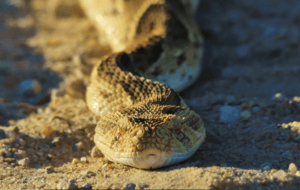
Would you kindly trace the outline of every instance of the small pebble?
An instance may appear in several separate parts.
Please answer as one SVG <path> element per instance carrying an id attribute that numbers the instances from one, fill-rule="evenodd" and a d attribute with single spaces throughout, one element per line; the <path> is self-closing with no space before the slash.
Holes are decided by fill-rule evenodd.
<path id="1" fill-rule="evenodd" d="M 74 165 L 81 162 L 80 161 L 78 158 L 74 158 L 72 161 L 73 166 Z"/>
<path id="2" fill-rule="evenodd" d="M 294 174 L 297 172 L 297 167 L 294 163 L 290 163 L 288 168 L 288 172 L 290 172 Z"/>
<path id="3" fill-rule="evenodd" d="M 223 180 L 219 179 L 213 179 L 211 184 L 214 188 L 219 189 L 223 189 L 227 186 L 226 185 Z"/>
<path id="4" fill-rule="evenodd" d="M 28 96 L 33 96 L 41 94 L 42 90 L 42 86 L 40 82 L 34 79 L 25 79 L 27 80 L 23 80 L 21 83 L 20 82 L 18 86 L 19 90 L 23 95 Z"/>
<path id="5" fill-rule="evenodd" d="M 28 157 L 24 158 L 18 161 L 18 163 L 20 166 L 24 166 L 25 167 L 29 165 L 30 161 Z"/>
<path id="6" fill-rule="evenodd" d="M 80 160 L 81 162 L 86 163 L 88 162 L 87 158 L 85 157 L 81 157 Z"/>
<path id="7" fill-rule="evenodd" d="M 141 183 L 137 185 L 140 187 L 138 188 L 143 189 L 149 187 L 149 185 L 145 183 Z"/>
<path id="8" fill-rule="evenodd" d="M 264 171 L 265 170 L 270 170 L 272 166 L 272 164 L 268 162 L 263 163 L 260 167 L 260 169 Z"/>
<path id="9" fill-rule="evenodd" d="M 75 183 L 74 184 L 73 181 L 74 180 L 71 180 L 68 182 L 64 180 L 60 182 L 57 184 L 57 189 L 77 189 L 77 187 Z M 74 181 L 75 182 L 75 179 Z"/>
<path id="10" fill-rule="evenodd" d="M 247 110 L 245 110 L 241 112 L 240 117 L 244 119 L 247 119 L 251 117 L 251 113 Z"/>
<path id="11" fill-rule="evenodd" d="M 76 143 L 73 147 L 73 149 L 75 152 L 79 150 L 83 150 L 85 147 L 83 143 L 81 142 Z"/>
<path id="12" fill-rule="evenodd" d="M 92 184 L 88 183 L 84 185 L 80 188 L 83 189 L 91 189 L 91 185 Z"/>
<path id="13" fill-rule="evenodd" d="M 273 177 L 277 178 L 279 180 L 284 180 L 287 175 L 285 171 L 284 173 L 284 170 L 278 170 L 277 172 L 273 173 Z"/>
<path id="14" fill-rule="evenodd" d="M 61 138 L 59 137 L 54 137 L 51 143 L 53 143 L 51 144 L 56 146 L 56 147 L 60 145 L 61 143 Z"/>
<path id="15" fill-rule="evenodd" d="M 280 93 L 277 93 L 273 96 L 272 100 L 279 101 L 281 101 L 287 98 L 286 97 L 284 94 Z"/>
<path id="16" fill-rule="evenodd" d="M 103 157 L 104 156 L 102 152 L 95 146 L 94 146 L 91 152 L 91 155 L 93 158 L 98 157 Z"/>
<path id="17" fill-rule="evenodd" d="M 239 119 L 240 115 L 240 107 L 238 106 L 223 106 L 221 107 L 220 108 L 220 118 L 219 122 L 225 123 L 229 123 L 234 122 Z"/>
<path id="18" fill-rule="evenodd" d="M 24 146 L 28 143 L 26 141 L 20 138 L 18 141 L 18 143 L 22 146 Z"/>
<path id="19" fill-rule="evenodd" d="M 91 171 L 87 170 L 83 170 L 83 172 L 82 170 L 80 174 L 84 177 L 89 177 L 97 175 Z"/>
<path id="20" fill-rule="evenodd" d="M 47 167 L 45 169 L 45 173 L 48 174 L 55 172 L 54 171 L 54 167 L 52 166 Z"/>
<path id="21" fill-rule="evenodd" d="M 136 185 L 133 183 L 127 183 L 126 185 L 125 183 L 124 189 L 135 189 Z"/>

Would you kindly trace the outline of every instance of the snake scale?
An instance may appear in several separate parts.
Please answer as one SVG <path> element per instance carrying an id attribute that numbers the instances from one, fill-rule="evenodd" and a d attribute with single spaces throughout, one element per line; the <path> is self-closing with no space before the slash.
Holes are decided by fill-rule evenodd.
<path id="1" fill-rule="evenodd" d="M 153 169 L 170 165 L 175 164 L 187 159 L 193 155 L 205 138 L 205 131 L 204 124 L 200 116 L 192 110 L 190 110 L 177 93 L 169 87 L 160 82 L 145 78 L 145 74 L 135 67 L 137 62 L 142 62 L 147 65 L 147 62 L 156 63 L 158 58 L 153 58 L 154 53 L 158 46 L 163 47 L 183 46 L 190 47 L 190 45 L 185 45 L 184 41 L 187 37 L 182 38 L 183 34 L 174 29 L 177 24 L 173 24 L 173 30 L 169 30 L 163 35 L 154 35 L 148 36 L 145 45 L 138 45 L 130 51 L 120 51 L 109 54 L 95 65 L 91 74 L 91 78 L 86 93 L 86 99 L 88 107 L 92 112 L 101 117 L 96 126 L 95 131 L 94 141 L 96 145 L 109 160 L 138 168 L 147 169 Z M 172 22 L 168 21 L 165 25 L 170 26 Z M 156 26 L 150 26 L 151 31 Z M 172 20 L 172 15 L 168 20 Z"/>

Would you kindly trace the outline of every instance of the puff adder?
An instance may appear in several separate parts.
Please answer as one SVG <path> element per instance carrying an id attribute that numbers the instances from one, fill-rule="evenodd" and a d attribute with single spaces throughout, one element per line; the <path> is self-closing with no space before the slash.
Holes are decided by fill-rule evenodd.
<path id="1" fill-rule="evenodd" d="M 189 38 L 193 33 L 185 33 L 175 27 L 181 26 L 180 19 L 174 20 L 171 14 L 170 21 L 166 26 L 172 26 L 164 34 L 152 36 L 150 34 L 144 42 L 148 42 L 141 46 L 137 45 L 132 51 L 121 51 L 107 56 L 94 66 L 91 76 L 90 83 L 87 88 L 86 96 L 87 104 L 90 110 L 101 117 L 97 124 L 95 131 L 94 141 L 96 145 L 109 160 L 138 168 L 151 169 L 162 167 L 177 163 L 187 159 L 193 155 L 205 138 L 205 130 L 203 122 L 200 116 L 188 108 L 179 95 L 173 90 L 162 83 L 144 78 L 146 72 L 140 72 L 136 67 L 136 63 L 141 61 L 145 64 L 156 63 L 158 58 L 153 57 L 157 54 L 156 49 L 169 51 L 169 54 L 160 53 L 160 55 L 171 56 L 177 53 L 180 61 L 192 62 L 196 61 L 197 53 L 190 48 L 196 44 L 199 48 L 199 38 Z M 174 47 L 179 47 L 184 46 L 184 50 L 178 52 Z M 143 25 L 147 25 L 147 17 L 140 21 Z M 144 17 L 153 16 L 148 12 Z M 191 57 L 185 60 L 186 55 Z M 160 6 L 159 11 L 164 11 Z M 149 22 L 153 23 L 153 18 Z M 135 46 L 130 45 L 130 49 Z"/>

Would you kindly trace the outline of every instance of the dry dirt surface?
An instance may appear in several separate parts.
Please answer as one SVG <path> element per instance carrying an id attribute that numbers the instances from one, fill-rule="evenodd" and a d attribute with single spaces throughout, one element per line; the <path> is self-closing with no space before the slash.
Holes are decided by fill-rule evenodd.
<path id="1" fill-rule="evenodd" d="M 89 80 L 89 75 L 93 65 L 105 51 L 97 46 L 100 36 L 84 14 L 76 0 L 61 1 L 57 0 L 0 0 L 0 7 L 0 178 L 0 189 L 72 189 L 76 188 L 95 189 L 265 189 L 295 189 L 300 186 L 300 139 L 300 45 L 300 9 L 299 0 L 214 0 L 203 0 L 198 8 L 196 17 L 206 41 L 205 45 L 204 68 L 200 78 L 188 89 L 180 93 L 189 106 L 202 116 L 209 135 L 196 153 L 188 160 L 179 164 L 156 170 L 142 170 L 110 162 L 95 149 L 93 140 L 94 128 L 98 119 L 87 108 L 84 97 L 85 88 Z"/>

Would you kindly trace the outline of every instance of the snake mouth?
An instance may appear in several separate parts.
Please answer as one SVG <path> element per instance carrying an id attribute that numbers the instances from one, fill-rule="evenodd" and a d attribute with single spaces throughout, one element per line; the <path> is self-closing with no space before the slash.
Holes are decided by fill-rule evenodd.
<path id="1" fill-rule="evenodd" d="M 163 151 L 154 148 L 150 148 L 145 150 L 139 152 L 138 151 L 136 155 L 124 155 L 119 157 L 115 157 L 114 160 L 120 163 L 134 167 L 144 169 L 153 169 L 158 168 L 164 166 L 168 163 L 168 158 L 169 156 L 167 152 Z"/>

